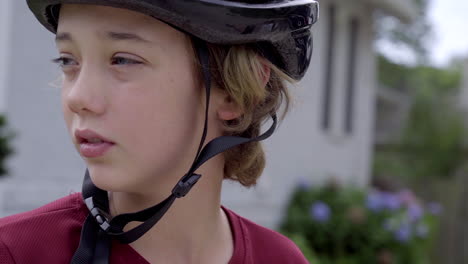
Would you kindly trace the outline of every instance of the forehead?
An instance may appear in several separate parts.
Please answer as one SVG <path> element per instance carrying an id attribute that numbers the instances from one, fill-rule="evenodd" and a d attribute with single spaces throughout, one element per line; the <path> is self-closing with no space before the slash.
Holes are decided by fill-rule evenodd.
<path id="1" fill-rule="evenodd" d="M 61 7 L 57 33 L 57 35 L 65 32 L 71 34 L 89 32 L 94 31 L 94 33 L 105 32 L 130 32 L 136 35 L 142 36 L 146 39 L 164 41 L 164 39 L 173 40 L 181 37 L 183 33 L 156 19 L 145 14 L 125 9 L 99 5 L 79 4 L 65 4 Z"/>

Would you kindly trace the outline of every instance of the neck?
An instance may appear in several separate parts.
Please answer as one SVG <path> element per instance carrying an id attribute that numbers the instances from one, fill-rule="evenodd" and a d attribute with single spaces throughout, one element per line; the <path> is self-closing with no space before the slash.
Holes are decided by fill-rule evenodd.
<path id="1" fill-rule="evenodd" d="M 220 207 L 220 198 L 223 170 L 222 166 L 215 167 L 216 164 L 224 164 L 224 162 L 216 162 L 215 159 L 205 164 L 198 172 L 203 175 L 186 197 L 176 199 L 171 207 L 158 223 L 143 236 L 130 245 L 151 263 L 227 263 L 232 255 L 233 248 L 232 235 L 227 218 Z M 154 205 L 166 198 L 158 192 L 159 191 L 156 186 L 153 193 L 142 193 L 138 194 L 117 192 L 110 193 L 110 206 L 112 215 L 138 211 Z M 138 225 L 137 223 L 131 223 L 125 228 L 125 232 Z"/>

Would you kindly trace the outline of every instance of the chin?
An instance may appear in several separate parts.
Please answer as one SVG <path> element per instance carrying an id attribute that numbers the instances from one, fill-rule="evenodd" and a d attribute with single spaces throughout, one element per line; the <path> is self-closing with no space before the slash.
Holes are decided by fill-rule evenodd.
<path id="1" fill-rule="evenodd" d="M 105 166 L 101 164 L 98 165 L 88 164 L 88 167 L 91 179 L 95 186 L 101 189 L 106 191 L 119 192 L 132 192 L 139 189 L 135 186 L 133 186 L 135 183 L 135 179 L 128 174 L 116 168 L 112 168 Z"/>
<path id="2" fill-rule="evenodd" d="M 171 171 L 171 166 L 163 166 L 157 163 L 154 167 L 137 166 L 133 164 L 116 162 L 92 162 L 88 160 L 86 163 L 90 174 L 91 179 L 95 186 L 103 190 L 113 192 L 118 192 L 138 194 L 153 194 L 161 193 L 169 195 L 172 189 L 179 179 L 183 176 L 182 172 Z M 148 168 L 146 170 L 138 169 L 142 167 Z"/>

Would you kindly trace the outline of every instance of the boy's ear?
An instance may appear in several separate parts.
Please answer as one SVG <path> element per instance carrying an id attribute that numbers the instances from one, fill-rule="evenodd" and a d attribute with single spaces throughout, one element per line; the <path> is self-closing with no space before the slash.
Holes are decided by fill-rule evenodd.
<path id="1" fill-rule="evenodd" d="M 238 118 L 242 116 L 242 111 L 238 105 L 229 95 L 225 94 L 223 97 L 223 102 L 220 103 L 217 110 L 217 115 L 220 120 L 226 121 L 233 120 Z"/>
<path id="2" fill-rule="evenodd" d="M 261 57 L 259 57 L 259 61 L 261 66 L 261 68 L 259 71 L 262 83 L 263 86 L 265 87 L 269 81 L 270 80 L 271 70 L 271 69 L 265 58 Z"/>
<path id="3" fill-rule="evenodd" d="M 222 102 L 218 105 L 217 114 L 219 119 L 224 121 L 233 120 L 238 118 L 242 116 L 243 112 L 239 105 L 228 95 L 224 92 L 221 91 Z M 266 59 L 262 57 L 258 57 L 259 61 L 257 72 L 259 75 L 262 87 L 265 87 L 269 81 L 271 72 L 271 69 Z"/>

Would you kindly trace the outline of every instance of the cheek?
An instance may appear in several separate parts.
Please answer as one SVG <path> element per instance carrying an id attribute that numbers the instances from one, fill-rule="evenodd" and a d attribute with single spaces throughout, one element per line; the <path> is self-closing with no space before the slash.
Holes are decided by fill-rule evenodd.
<path id="1" fill-rule="evenodd" d="M 72 119 L 72 112 L 70 108 L 68 106 L 65 101 L 65 92 L 63 88 L 62 87 L 61 94 L 61 104 L 63 117 L 68 130 L 71 131 Z"/>
<path id="2" fill-rule="evenodd" d="M 117 120 L 118 130 L 122 131 L 122 135 L 128 141 L 126 145 L 132 147 L 132 151 L 138 151 L 140 155 L 155 157 L 177 151 L 183 148 L 191 147 L 194 136 L 195 129 L 201 130 L 197 126 L 202 122 L 199 120 L 200 112 L 200 92 L 192 76 L 176 76 L 172 73 L 168 72 L 169 73 L 154 75 L 150 78 L 140 81 L 139 83 L 123 89 L 119 94 L 114 103 L 119 104 L 112 107 L 118 111 L 115 115 Z"/>

